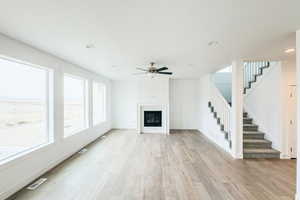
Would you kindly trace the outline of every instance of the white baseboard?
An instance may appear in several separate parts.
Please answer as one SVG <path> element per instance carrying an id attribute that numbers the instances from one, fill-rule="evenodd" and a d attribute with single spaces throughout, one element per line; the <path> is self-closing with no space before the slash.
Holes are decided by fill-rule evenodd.
<path id="1" fill-rule="evenodd" d="M 300 200 L 299 196 L 298 196 L 296 192 L 295 196 L 295 200 Z"/>

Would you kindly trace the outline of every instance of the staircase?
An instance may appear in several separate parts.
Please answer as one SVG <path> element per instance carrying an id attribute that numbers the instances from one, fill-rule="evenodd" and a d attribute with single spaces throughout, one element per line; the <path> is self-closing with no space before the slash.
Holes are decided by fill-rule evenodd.
<path id="1" fill-rule="evenodd" d="M 249 62 L 244 62 L 244 94 L 248 93 L 247 92 L 247 90 L 251 89 L 254 82 L 255 83 L 258 79 L 259 77 L 263 75 L 264 69 L 268 68 L 270 66 L 270 62 L 268 61 L 251 61 Z"/>
<path id="2" fill-rule="evenodd" d="M 265 139 L 264 138 L 264 133 L 263 133 L 258 130 L 258 126 L 253 123 L 253 119 L 249 117 L 247 112 L 244 112 L 243 115 L 243 157 L 246 158 L 279 158 L 280 156 L 280 152 L 274 149 L 272 149 L 272 142 Z"/>
<path id="3" fill-rule="evenodd" d="M 231 108 L 230 106 L 224 97 L 214 83 L 212 78 L 211 76 L 210 93 L 209 98 L 208 107 L 213 116 L 216 121 L 216 122 L 219 127 L 220 131 L 223 135 L 225 137 L 219 137 L 221 138 L 217 139 L 221 144 L 222 148 L 228 150 L 231 148 Z"/>
<path id="4" fill-rule="evenodd" d="M 209 103 L 208 101 L 208 106 L 211 112 L 216 120 L 218 125 L 219 125 L 220 129 L 220 131 L 224 134 L 224 138 L 229 142 L 229 147 L 231 147 L 231 141 L 229 135 L 229 130 L 227 130 L 221 119 L 221 116 L 219 116 L 215 108 L 210 101 Z"/>

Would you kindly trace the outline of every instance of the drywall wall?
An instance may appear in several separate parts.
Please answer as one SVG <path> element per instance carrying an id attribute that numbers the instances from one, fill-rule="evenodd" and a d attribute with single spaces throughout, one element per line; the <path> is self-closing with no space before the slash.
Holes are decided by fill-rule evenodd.
<path id="1" fill-rule="evenodd" d="M 249 112 L 250 116 L 254 118 L 254 122 L 259 125 L 260 131 L 265 132 L 267 139 L 273 142 L 273 147 L 281 152 L 281 158 L 287 158 L 290 156 L 289 149 L 289 132 L 288 103 L 288 97 L 289 85 L 295 85 L 295 72 L 296 68 L 295 64 L 295 60 L 291 58 L 292 59 L 281 62 L 272 62 L 270 69 L 268 69 L 255 86 L 255 87 L 250 90 L 248 95 L 244 97 L 245 102 L 244 106 L 247 112 Z"/>
<path id="2" fill-rule="evenodd" d="M 109 79 L 86 70 L 31 47 L 25 44 L 9 38 L 3 35 L 0 35 L 0 53 L 1 57 L 6 57 L 50 68 L 54 70 L 54 117 L 54 142 L 43 146 L 33 151 L 24 153 L 17 156 L 13 159 L 2 161 L 0 164 L 0 199 L 4 199 L 17 191 L 65 159 L 79 150 L 84 146 L 93 141 L 100 136 L 111 129 L 111 83 Z M 67 138 L 63 138 L 63 90 L 62 86 L 63 78 L 63 73 L 68 73 L 84 77 L 89 80 L 96 80 L 104 83 L 107 87 L 107 109 L 107 121 L 94 127 L 85 130 L 77 134 L 71 136 Z"/>
<path id="3" fill-rule="evenodd" d="M 113 128 L 120 129 L 137 129 L 137 125 L 138 121 L 137 116 L 138 104 L 149 104 L 153 105 L 158 104 L 164 104 L 169 105 L 169 78 L 153 78 L 145 77 L 145 79 L 133 80 L 117 80 L 112 82 L 112 96 L 113 102 L 112 113 Z"/>
<path id="4" fill-rule="evenodd" d="M 220 130 L 220 128 L 218 124 L 217 125 L 217 120 L 213 117 L 213 113 L 210 110 L 208 106 L 209 98 L 211 94 L 210 93 L 211 84 L 214 84 L 211 80 L 211 76 L 212 75 L 209 74 L 205 75 L 200 78 L 198 83 L 199 85 L 198 90 L 199 88 L 198 99 L 198 120 L 199 118 L 198 126 L 198 130 L 214 143 L 216 144 L 229 153 L 230 153 L 230 150 L 229 145 L 223 134 Z"/>
<path id="5" fill-rule="evenodd" d="M 300 30 L 298 30 L 296 34 L 296 84 L 299 86 L 300 84 Z M 298 200 L 300 199 L 300 163 L 300 159 L 298 159 L 297 160 L 297 175 L 296 192 L 295 199 Z M 300 116 L 300 98 L 297 98 L 297 115 Z M 299 136 L 300 134 L 300 117 L 298 117 L 297 120 L 297 132 Z M 297 146 L 300 147 L 300 137 L 298 137 L 297 140 Z M 300 94 L 300 87 L 298 87 L 297 88 L 297 94 Z M 297 157 L 299 158 L 300 152 L 300 151 L 298 151 L 298 155 Z"/>
<path id="6" fill-rule="evenodd" d="M 290 97 L 290 94 L 296 86 L 296 59 L 293 55 L 290 59 L 282 62 L 282 138 L 281 143 L 282 157 L 285 158 L 289 158 L 290 156 L 290 149 L 293 142 L 292 140 L 296 138 L 297 137 L 293 137 L 296 135 L 296 130 L 292 129 L 293 125 L 294 124 L 290 124 L 290 120 L 292 119 L 292 123 L 296 123 L 297 119 L 298 118 L 292 115 L 295 113 L 296 103 L 296 101 L 291 99 L 292 98 L 297 98 L 297 96 L 293 97 L 294 96 Z M 296 119 L 293 118 L 295 117 Z M 294 130 L 295 132 L 292 131 Z"/>
<path id="7" fill-rule="evenodd" d="M 244 98 L 244 108 L 249 114 L 253 119 L 255 124 L 259 125 L 259 130 L 265 133 L 265 138 L 272 141 L 272 147 L 278 150 L 281 150 L 281 138 L 282 130 L 281 117 L 282 113 L 281 104 L 282 106 L 281 95 L 282 67 L 280 62 L 272 63 L 269 70 L 261 79 L 258 85 L 255 86 Z"/>
<path id="8" fill-rule="evenodd" d="M 214 81 L 215 85 L 219 90 L 225 99 L 229 102 L 231 102 L 231 97 L 232 77 L 232 73 L 230 72 L 218 72 L 213 74 L 212 79 Z"/>
<path id="9" fill-rule="evenodd" d="M 113 113 L 113 128 L 124 129 L 137 129 L 137 104 L 170 104 L 170 129 L 197 129 L 197 111 L 196 107 L 198 80 L 184 80 L 154 79 L 144 78 L 146 79 L 138 80 L 121 80 L 113 81 L 112 85 Z"/>
<path id="10" fill-rule="evenodd" d="M 198 110 L 197 112 L 198 105 L 197 101 L 198 97 L 199 88 L 198 80 L 171 80 L 170 83 L 170 125 L 171 129 L 197 129 L 198 125 Z"/>
<path id="11" fill-rule="evenodd" d="M 122 129 L 137 129 L 137 109 L 139 94 L 139 88 L 138 81 L 113 81 L 112 84 L 112 117 L 113 125 L 112 123 L 113 128 Z"/>
<path id="12" fill-rule="evenodd" d="M 273 147 L 281 152 L 281 158 L 289 158 L 289 146 L 288 142 L 289 136 L 288 128 L 289 124 L 288 113 L 288 89 L 289 85 L 295 85 L 295 74 L 296 70 L 295 61 L 292 59 L 287 61 L 279 62 L 272 62 L 270 67 L 259 81 L 244 98 L 244 106 L 245 110 L 249 113 L 250 117 L 253 117 L 255 123 L 259 126 L 259 130 L 265 133 L 265 138 L 271 141 Z"/>

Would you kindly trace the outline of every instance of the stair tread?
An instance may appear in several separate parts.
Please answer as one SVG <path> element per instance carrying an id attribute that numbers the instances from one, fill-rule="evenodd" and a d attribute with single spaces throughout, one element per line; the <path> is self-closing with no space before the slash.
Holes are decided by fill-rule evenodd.
<path id="1" fill-rule="evenodd" d="M 246 143 L 272 143 L 270 141 L 263 139 L 244 139 L 243 142 Z"/>
<path id="2" fill-rule="evenodd" d="M 244 134 L 265 134 L 263 132 L 257 131 L 243 131 Z"/>
<path id="3" fill-rule="evenodd" d="M 248 126 L 253 127 L 251 126 L 255 127 L 259 125 L 251 124 L 243 124 L 243 126 Z"/>
<path id="4" fill-rule="evenodd" d="M 272 154 L 277 153 L 275 154 L 279 153 L 280 153 L 280 152 L 274 149 L 262 149 L 254 148 L 256 149 L 252 148 L 245 148 L 243 151 L 243 153 L 255 153 L 270 154 L 268 153 Z"/>

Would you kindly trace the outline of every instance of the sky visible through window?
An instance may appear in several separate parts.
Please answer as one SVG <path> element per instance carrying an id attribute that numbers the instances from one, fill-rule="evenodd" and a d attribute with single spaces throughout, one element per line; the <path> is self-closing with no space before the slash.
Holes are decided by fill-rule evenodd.
<path id="1" fill-rule="evenodd" d="M 84 80 L 82 79 L 76 78 L 72 76 L 65 76 L 64 79 L 64 97 L 66 101 L 78 101 L 83 99 L 83 92 Z"/>
<path id="2" fill-rule="evenodd" d="M 44 70 L 34 67 L 29 66 L 19 63 L 12 62 L 4 59 L 0 59 L 0 66 L 1 70 L 0 77 L 0 100 L 30 100 L 36 101 L 45 100 L 46 91 L 46 87 L 42 84 L 36 84 L 37 82 L 41 83 L 46 80 L 47 72 Z M 73 88 L 82 88 L 81 82 L 75 81 L 69 78 L 64 87 L 66 96 L 65 97 L 66 100 L 74 101 L 78 100 L 82 98 L 81 94 Z"/>
<path id="3" fill-rule="evenodd" d="M 44 68 L 33 67 L 28 65 L 6 60 L 0 59 L 0 160 L 31 148 L 48 142 L 49 141 L 48 122 L 46 117 L 47 113 L 47 78 L 49 71 L 48 69 Z"/>
<path id="4" fill-rule="evenodd" d="M 25 65 L 4 60 L 0 60 L 0 65 L 1 69 L 0 78 L 0 100 L 40 100 L 45 99 L 45 88 L 44 84 L 35 84 L 38 83 L 42 83 L 45 81 L 47 73 L 43 70 Z"/>

